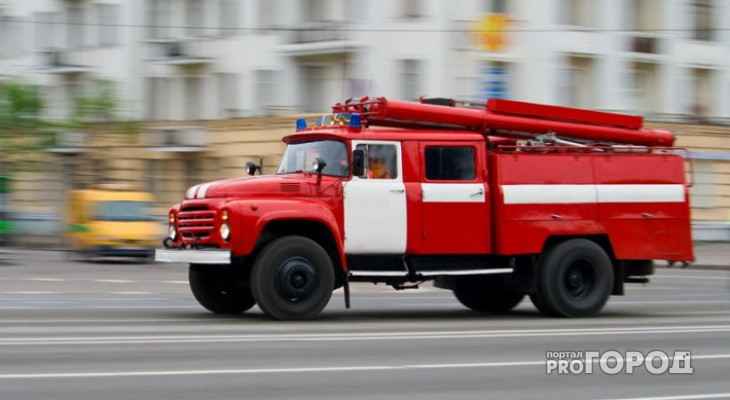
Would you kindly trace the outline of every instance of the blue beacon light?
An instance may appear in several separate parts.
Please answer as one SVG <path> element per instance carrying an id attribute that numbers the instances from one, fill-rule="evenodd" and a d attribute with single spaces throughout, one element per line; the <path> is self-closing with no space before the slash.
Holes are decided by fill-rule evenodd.
<path id="1" fill-rule="evenodd" d="M 362 127 L 361 120 L 361 115 L 358 113 L 352 113 L 351 116 L 349 123 L 349 127 L 354 128 L 360 128 Z"/>
<path id="2" fill-rule="evenodd" d="M 296 120 L 296 129 L 297 131 L 306 130 L 307 128 L 307 124 L 305 119 L 304 118 L 300 118 Z"/>

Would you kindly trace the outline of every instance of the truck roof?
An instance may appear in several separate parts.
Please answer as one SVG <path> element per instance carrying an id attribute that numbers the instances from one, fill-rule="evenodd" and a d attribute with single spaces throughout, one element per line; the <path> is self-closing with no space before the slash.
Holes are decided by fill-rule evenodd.
<path id="1" fill-rule="evenodd" d="M 284 137 L 283 140 L 287 143 L 316 140 L 384 140 L 407 141 L 407 140 L 430 141 L 485 141 L 485 137 L 479 133 L 465 131 L 441 130 L 416 130 L 394 129 L 377 129 L 365 128 L 359 131 L 350 130 L 345 126 L 303 131 L 301 131 Z"/>

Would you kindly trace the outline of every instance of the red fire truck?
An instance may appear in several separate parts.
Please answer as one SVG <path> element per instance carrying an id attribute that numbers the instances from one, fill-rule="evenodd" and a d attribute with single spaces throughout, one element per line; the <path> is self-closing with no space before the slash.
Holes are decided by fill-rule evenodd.
<path id="1" fill-rule="evenodd" d="M 539 311 L 552 316 L 577 317 L 597 314 L 611 294 L 623 295 L 625 283 L 646 283 L 653 272 L 652 260 L 693 261 L 688 198 L 684 161 L 670 131 L 642 129 L 642 117 L 493 99 L 480 106 L 446 99 L 424 99 L 417 103 L 366 98 L 335 105 L 331 114 L 312 126 L 299 119 L 295 133 L 284 138 L 287 148 L 276 176 L 255 175 L 258 165 L 247 164 L 248 177 L 204 183 L 188 188 L 184 200 L 169 212 L 169 235 L 155 255 L 158 261 L 189 263 L 191 291 L 202 306 L 216 313 L 242 313 L 257 304 L 268 315 L 279 320 L 315 318 L 328 303 L 333 289 L 344 288 L 346 307 L 350 306 L 349 282 L 383 283 L 402 290 L 433 279 L 436 287 L 452 290 L 462 305 L 482 312 L 507 312 L 528 295 Z"/>

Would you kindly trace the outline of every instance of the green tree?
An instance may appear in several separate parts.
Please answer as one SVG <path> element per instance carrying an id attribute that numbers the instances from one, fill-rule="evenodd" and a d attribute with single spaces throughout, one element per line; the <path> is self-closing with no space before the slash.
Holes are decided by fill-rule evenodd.
<path id="1" fill-rule="evenodd" d="M 0 175 L 11 175 L 18 168 L 32 164 L 32 160 L 28 158 L 29 153 L 35 152 L 40 148 L 49 145 L 53 138 L 53 134 L 50 124 L 42 120 L 41 115 L 44 104 L 35 87 L 20 80 L 0 81 L 0 151 L 3 155 L 0 162 Z"/>

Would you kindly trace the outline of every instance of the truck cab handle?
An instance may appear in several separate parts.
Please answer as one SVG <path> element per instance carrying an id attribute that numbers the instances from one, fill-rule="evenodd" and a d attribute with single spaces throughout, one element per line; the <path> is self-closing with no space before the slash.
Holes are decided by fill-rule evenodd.
<path id="1" fill-rule="evenodd" d="M 482 195 L 484 194 L 484 190 L 483 188 L 479 188 L 479 190 L 477 192 L 473 193 L 470 195 L 471 197 L 475 196 Z"/>

